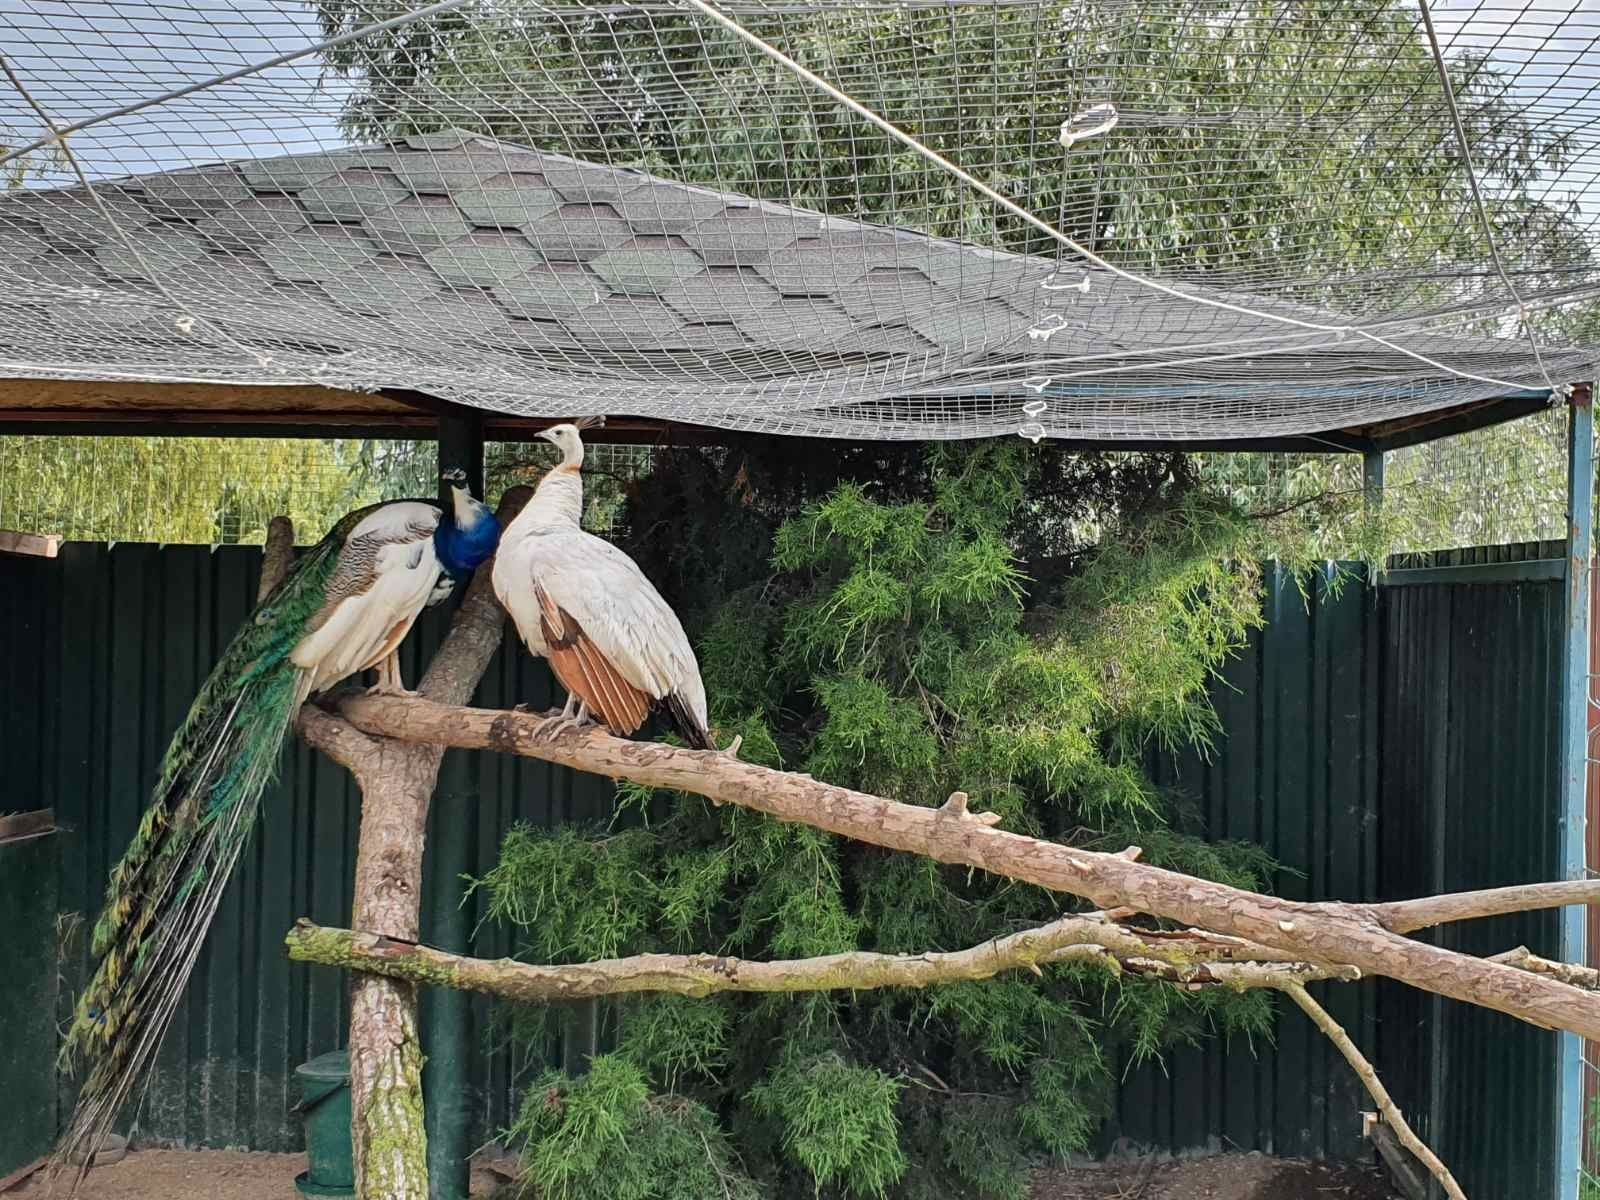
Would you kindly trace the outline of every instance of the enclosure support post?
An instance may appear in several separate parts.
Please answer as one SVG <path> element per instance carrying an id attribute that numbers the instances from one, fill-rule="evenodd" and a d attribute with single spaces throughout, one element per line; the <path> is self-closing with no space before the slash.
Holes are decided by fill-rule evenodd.
<path id="1" fill-rule="evenodd" d="M 472 1008 L 467 996 L 432 989 L 422 998 L 423 1084 L 428 1151 L 430 1200 L 468 1200 L 471 1104 L 470 1064 L 474 1037 Z M 471 915 L 462 904 L 463 877 L 474 869 L 472 823 L 457 815 L 438 822 L 428 851 L 429 909 L 426 919 L 430 943 L 458 953 L 471 953 Z M 440 416 L 438 454 L 440 472 L 453 468 L 464 470 L 472 493 L 484 499 L 484 444 L 482 419 L 476 414 Z"/>
<path id="2" fill-rule="evenodd" d="M 1369 515 L 1374 514 L 1382 505 L 1384 486 L 1385 464 L 1385 453 L 1380 448 L 1363 452 L 1363 487 L 1365 508 Z"/>
<path id="3" fill-rule="evenodd" d="M 1594 512 L 1594 439 L 1592 391 L 1587 387 L 1574 390 L 1569 409 L 1568 552 L 1564 628 L 1561 857 L 1564 878 L 1581 879 L 1586 876 L 1586 795 L 1591 644 L 1590 599 Z M 1583 1042 L 1576 1034 L 1560 1034 L 1557 1113 L 1560 1132 L 1558 1174 L 1560 1200 L 1576 1200 L 1579 1190 L 1583 1142 Z M 1562 910 L 1560 958 L 1569 963 L 1587 962 L 1587 908 L 1577 904 Z"/>
<path id="4" fill-rule="evenodd" d="M 466 473 L 469 486 L 475 495 L 488 502 L 483 494 L 484 476 L 484 434 L 481 413 L 443 415 L 439 419 L 438 442 L 438 458 L 440 471 L 458 467 Z M 447 491 L 441 484 L 441 501 L 448 502 L 449 498 Z"/>

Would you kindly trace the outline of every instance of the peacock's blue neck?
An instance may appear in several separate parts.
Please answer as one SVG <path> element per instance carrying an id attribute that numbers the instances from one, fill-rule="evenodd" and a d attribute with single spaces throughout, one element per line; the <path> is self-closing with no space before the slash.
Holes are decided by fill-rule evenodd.
<path id="1" fill-rule="evenodd" d="M 454 580 L 463 581 L 469 578 L 479 565 L 488 560 L 496 550 L 500 535 L 499 522 L 486 506 L 474 504 L 472 511 L 463 513 L 459 504 L 455 513 L 445 513 L 434 533 L 435 553 L 441 565 Z"/>

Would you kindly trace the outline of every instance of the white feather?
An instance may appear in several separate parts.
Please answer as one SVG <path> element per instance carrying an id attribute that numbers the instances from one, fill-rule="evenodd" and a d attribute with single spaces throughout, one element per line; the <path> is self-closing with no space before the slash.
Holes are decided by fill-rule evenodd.
<path id="1" fill-rule="evenodd" d="M 572 525 L 513 526 L 502 541 L 492 574 L 495 590 L 531 652 L 547 654 L 534 583 L 563 610 L 572 616 L 623 678 L 656 701 L 676 693 L 703 727 L 708 724 L 706 698 L 694 653 L 678 618 L 631 558 L 613 545 Z"/>
<path id="2" fill-rule="evenodd" d="M 372 534 L 388 542 L 376 549 L 370 586 L 341 600 L 321 625 L 302 639 L 290 656 L 295 663 L 311 672 L 311 691 L 321 691 L 356 672 L 377 664 L 401 627 L 410 628 L 433 592 L 441 571 L 431 536 L 440 518 L 439 509 L 416 501 L 383 505 L 358 523 L 346 539 L 346 547 Z"/>

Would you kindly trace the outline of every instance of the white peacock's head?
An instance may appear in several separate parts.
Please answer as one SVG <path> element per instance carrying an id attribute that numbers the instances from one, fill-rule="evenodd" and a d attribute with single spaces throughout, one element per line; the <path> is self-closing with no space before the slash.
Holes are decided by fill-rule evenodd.
<path id="1" fill-rule="evenodd" d="M 554 444 L 561 452 L 564 465 L 581 465 L 583 457 L 583 446 L 579 430 L 575 424 L 564 423 L 550 427 L 539 432 L 538 436 Z"/>

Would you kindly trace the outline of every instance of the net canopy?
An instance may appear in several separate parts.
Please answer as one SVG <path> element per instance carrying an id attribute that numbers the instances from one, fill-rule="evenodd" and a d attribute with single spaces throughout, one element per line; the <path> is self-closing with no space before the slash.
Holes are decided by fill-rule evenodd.
<path id="1" fill-rule="evenodd" d="M 1426 419 L 1489 401 L 1536 404 L 1591 376 L 1599 335 L 1600 17 L 1579 2 L 1420 6 L 1398 0 L 873 3 L 596 5 L 450 0 L 423 9 L 366 0 L 123 3 L 4 0 L 0 133 L 11 188 L 0 193 L 0 378 L 325 386 L 423 395 L 519 417 L 623 414 L 740 430 L 888 439 L 1016 435 L 1092 441 L 1194 443 L 1309 437 Z"/>

